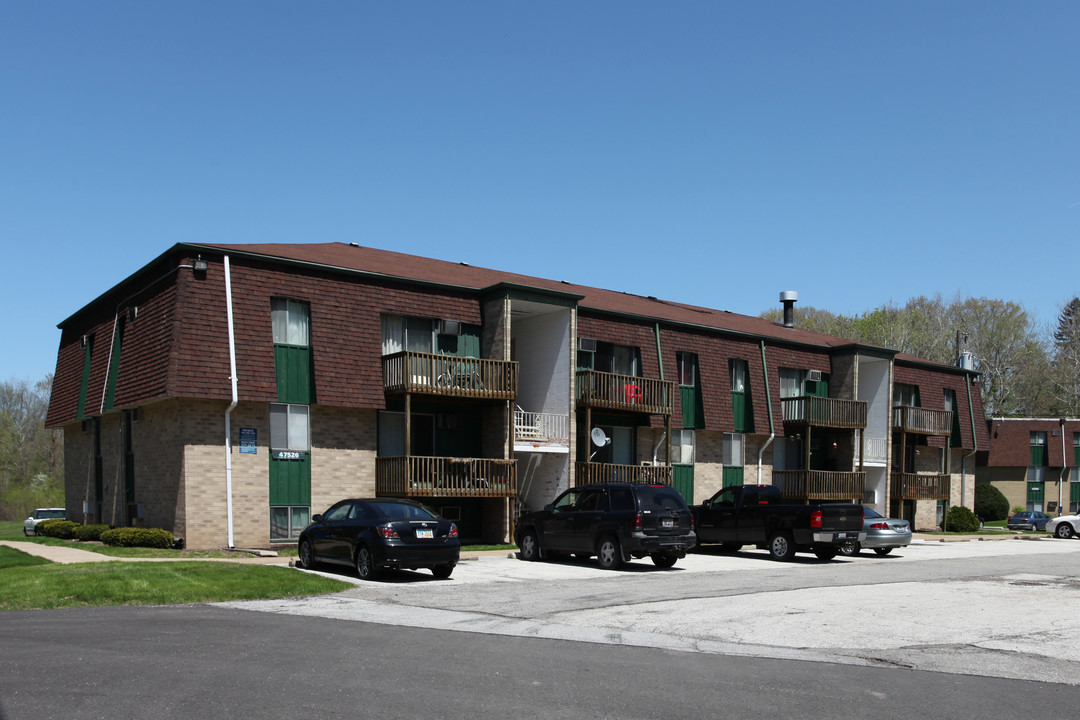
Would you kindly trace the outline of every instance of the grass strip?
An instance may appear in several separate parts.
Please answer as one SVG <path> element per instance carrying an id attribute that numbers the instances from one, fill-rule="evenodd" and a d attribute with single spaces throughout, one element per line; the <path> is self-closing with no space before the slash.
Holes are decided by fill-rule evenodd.
<path id="1" fill-rule="evenodd" d="M 303 596 L 338 592 L 355 586 L 350 583 L 281 567 L 193 561 L 166 563 L 88 563 L 84 564 L 6 567 L 0 575 L 0 610 L 44 609 L 124 605 L 157 605 L 201 603 Z"/>
<path id="2" fill-rule="evenodd" d="M 24 553 L 18 550 L 4 546 L 0 546 L 0 570 L 9 568 L 33 566 L 51 564 L 49 560 Z"/>

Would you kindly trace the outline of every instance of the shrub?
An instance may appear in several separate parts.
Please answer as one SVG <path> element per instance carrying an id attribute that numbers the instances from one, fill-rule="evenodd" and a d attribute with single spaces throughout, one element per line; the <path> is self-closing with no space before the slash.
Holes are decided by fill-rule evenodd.
<path id="1" fill-rule="evenodd" d="M 973 532 L 979 530 L 979 520 L 971 510 L 964 506 L 951 506 L 946 514 L 944 527 L 947 531 L 956 532 Z"/>
<path id="2" fill-rule="evenodd" d="M 100 534 L 100 540 L 106 545 L 114 546 L 133 547 L 172 548 L 174 540 L 171 532 L 158 528 L 139 528 L 125 527 L 106 530 Z"/>
<path id="3" fill-rule="evenodd" d="M 75 539 L 82 541 L 99 541 L 101 534 L 105 531 L 109 530 L 112 526 L 105 524 L 95 524 L 91 525 L 83 525 L 75 528 L 73 534 Z"/>
<path id="4" fill-rule="evenodd" d="M 82 524 L 70 520 L 52 519 L 40 522 L 36 526 L 36 532 L 40 535 L 70 540 L 74 538 L 74 532 Z"/>
<path id="5" fill-rule="evenodd" d="M 1008 519 L 1009 514 L 1009 507 L 1008 500 L 998 488 L 988 483 L 975 485 L 974 500 L 974 510 L 976 515 L 986 521 L 996 521 Z"/>

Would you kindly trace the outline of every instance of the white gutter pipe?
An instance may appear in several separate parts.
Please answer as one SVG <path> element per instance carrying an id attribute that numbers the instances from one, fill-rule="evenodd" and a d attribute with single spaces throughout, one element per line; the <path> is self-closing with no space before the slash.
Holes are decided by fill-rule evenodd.
<path id="1" fill-rule="evenodd" d="M 762 469 L 764 452 L 775 439 L 775 430 L 772 409 L 765 352 L 765 344 L 762 340 L 760 345 L 767 406 L 770 429 L 770 435 L 768 439 L 762 446 L 759 451 L 757 469 L 757 484 L 762 484 Z"/>
<path id="2" fill-rule="evenodd" d="M 231 442 L 231 414 L 238 403 L 238 394 L 233 312 L 229 255 L 224 255 L 224 269 L 230 362 L 231 402 L 225 413 L 225 445 L 226 467 L 227 522 L 228 544 L 229 549 L 236 547 L 234 541 Z"/>

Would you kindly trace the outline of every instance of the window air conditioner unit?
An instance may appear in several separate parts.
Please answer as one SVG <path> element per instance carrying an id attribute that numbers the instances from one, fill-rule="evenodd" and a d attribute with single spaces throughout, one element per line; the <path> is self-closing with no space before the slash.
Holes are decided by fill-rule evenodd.
<path id="1" fill-rule="evenodd" d="M 817 382 L 822 380 L 822 372 L 819 370 L 808 370 L 806 379 L 809 381 Z"/>
<path id="2" fill-rule="evenodd" d="M 444 335 L 461 335 L 461 321 L 455 320 L 441 319 L 438 323 L 438 333 Z"/>
<path id="3" fill-rule="evenodd" d="M 597 342 L 595 338 L 580 337 L 579 340 L 579 351 L 584 352 L 596 352 Z"/>
<path id="4" fill-rule="evenodd" d="M 874 504 L 878 501 L 876 501 L 877 494 L 875 490 L 864 490 L 863 504 Z"/>

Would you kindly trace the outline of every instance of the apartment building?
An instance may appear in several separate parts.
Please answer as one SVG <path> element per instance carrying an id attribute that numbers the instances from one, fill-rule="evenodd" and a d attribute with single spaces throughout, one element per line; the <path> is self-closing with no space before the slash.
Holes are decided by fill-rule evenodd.
<path id="1" fill-rule="evenodd" d="M 777 483 L 792 502 L 857 501 L 929 528 L 945 502 L 973 505 L 973 453 L 988 446 L 976 373 L 804 330 L 791 321 L 794 293 L 782 294 L 787 312 L 782 323 L 664 300 L 340 243 L 241 245 L 178 244 L 64 320 L 47 425 L 64 429 L 68 517 L 86 522 L 165 527 L 193 548 L 265 547 L 292 542 L 311 516 L 344 496 L 415 497 L 457 521 L 466 541 L 500 542 L 509 538 L 517 512 L 542 506 L 567 486 L 598 480 L 668 483 L 698 503 L 729 483 Z"/>
<path id="2" fill-rule="evenodd" d="M 1010 508 L 1021 508 L 1056 515 L 1080 512 L 1080 418 L 992 418 L 987 421 L 990 442 L 985 452 L 979 452 L 977 468 L 977 483 L 989 483 L 1001 490 L 1009 502 Z"/>

